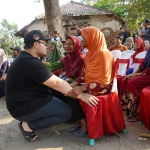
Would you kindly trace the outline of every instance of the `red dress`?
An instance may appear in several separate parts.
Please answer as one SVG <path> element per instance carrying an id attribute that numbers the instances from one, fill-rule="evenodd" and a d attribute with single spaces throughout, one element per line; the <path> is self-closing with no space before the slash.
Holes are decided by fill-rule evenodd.
<path id="1" fill-rule="evenodd" d="M 140 102 L 140 107 L 139 116 L 139 120 L 143 122 L 146 128 L 147 127 L 150 131 L 150 86 L 145 88 L 142 90 L 142 92 Z"/>
<path id="2" fill-rule="evenodd" d="M 117 93 L 115 92 L 110 92 L 112 86 L 111 82 L 109 85 L 105 86 L 101 86 L 101 85 L 97 83 L 87 84 L 87 89 L 90 93 L 94 95 L 98 95 L 97 97 L 99 100 L 98 105 L 94 106 L 90 106 L 84 102 L 80 100 L 80 103 L 86 117 L 87 122 L 88 134 L 89 139 L 93 139 L 98 138 L 106 134 L 110 134 L 121 131 L 126 128 L 122 110 L 120 102 L 120 100 Z"/>

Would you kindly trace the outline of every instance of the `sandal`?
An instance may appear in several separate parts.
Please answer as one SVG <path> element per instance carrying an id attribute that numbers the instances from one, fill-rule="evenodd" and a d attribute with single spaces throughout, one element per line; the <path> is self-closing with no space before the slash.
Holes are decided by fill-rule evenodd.
<path id="1" fill-rule="evenodd" d="M 25 137 L 28 142 L 30 142 L 35 141 L 38 137 L 38 135 L 33 132 L 35 131 L 31 132 L 25 131 L 22 126 L 22 122 L 20 122 L 19 125 L 19 127 L 22 133 Z"/>
<path id="2" fill-rule="evenodd" d="M 84 137 L 88 136 L 88 132 L 82 132 L 80 129 L 76 131 L 73 133 L 74 136 L 79 137 Z"/>
<path id="3" fill-rule="evenodd" d="M 81 126 L 78 127 L 74 125 L 74 126 L 71 127 L 66 130 L 68 133 L 72 133 L 79 130 Z"/>

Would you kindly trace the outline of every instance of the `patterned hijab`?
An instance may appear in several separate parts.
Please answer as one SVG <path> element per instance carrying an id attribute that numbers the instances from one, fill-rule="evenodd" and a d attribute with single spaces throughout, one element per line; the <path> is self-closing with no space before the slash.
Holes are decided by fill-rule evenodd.
<path id="1" fill-rule="evenodd" d="M 144 51 L 144 44 L 142 39 L 137 39 L 134 41 L 140 44 L 140 48 L 138 50 L 137 48 L 135 52 L 132 56 L 134 62 L 134 60 L 137 54 L 139 54 L 139 53 Z"/>
<path id="2" fill-rule="evenodd" d="M 53 63 L 54 62 L 58 61 L 62 58 L 64 57 L 64 56 L 61 50 L 60 49 L 60 44 L 58 42 L 54 41 L 53 41 L 49 43 L 51 44 L 49 45 L 53 45 L 54 47 L 54 52 L 50 52 L 50 55 L 48 61 L 49 62 Z"/>
<path id="3" fill-rule="evenodd" d="M 65 39 L 67 40 L 68 38 L 72 39 L 74 47 L 74 50 L 63 58 L 61 60 L 62 64 L 63 63 L 65 71 L 67 76 L 71 78 L 77 77 L 81 75 L 82 67 L 83 69 L 84 59 L 85 55 L 82 54 L 82 49 L 81 44 L 78 38 L 74 36 L 70 36 Z"/>
<path id="4" fill-rule="evenodd" d="M 105 39 L 104 34 L 96 28 L 91 26 L 92 27 L 87 27 L 80 30 L 80 31 L 82 35 L 86 39 L 88 52 L 86 53 L 85 62 L 84 79 L 86 83 L 91 83 L 96 82 L 102 85 L 108 85 L 111 81 L 112 83 L 115 74 L 114 61 L 113 56 L 109 50 L 108 51 Z"/>
<path id="5" fill-rule="evenodd" d="M 2 66 L 5 61 L 7 61 L 7 57 L 3 49 L 0 49 L 0 70 Z"/>

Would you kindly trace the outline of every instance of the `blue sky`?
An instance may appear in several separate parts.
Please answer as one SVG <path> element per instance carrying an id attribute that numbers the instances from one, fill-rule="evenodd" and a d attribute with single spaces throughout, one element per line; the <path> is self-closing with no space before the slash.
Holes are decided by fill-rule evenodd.
<path id="1" fill-rule="evenodd" d="M 13 22 L 17 24 L 19 29 L 20 29 L 31 22 L 32 21 L 33 21 L 35 17 L 43 13 L 44 13 L 44 7 L 43 2 L 42 0 L 40 1 L 42 2 L 38 3 L 33 2 L 36 0 L 0 0 L 0 22 L 2 19 L 6 19 L 9 21 L 7 22 L 13 23 Z M 61 5 L 66 3 L 72 0 L 59 0 L 59 4 Z M 73 1 L 80 2 L 80 0 L 79 0 L 75 0 Z"/>

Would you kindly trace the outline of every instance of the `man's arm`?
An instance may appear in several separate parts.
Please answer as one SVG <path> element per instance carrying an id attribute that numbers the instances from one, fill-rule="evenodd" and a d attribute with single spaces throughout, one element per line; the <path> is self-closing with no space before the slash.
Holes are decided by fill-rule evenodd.
<path id="1" fill-rule="evenodd" d="M 70 85 L 70 84 L 54 75 L 52 76 L 47 80 L 44 82 L 42 83 L 45 85 L 62 93 L 66 95 L 68 95 L 68 92 L 72 90 L 73 89 Z M 91 95 L 92 94 L 86 93 L 82 93 L 78 95 L 77 98 L 80 99 L 85 102 L 89 105 L 91 106 L 94 105 L 98 104 L 97 101 L 99 101 L 97 97 L 96 99 L 96 97 Z"/>

